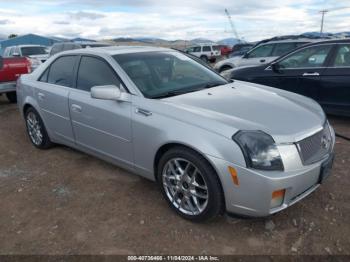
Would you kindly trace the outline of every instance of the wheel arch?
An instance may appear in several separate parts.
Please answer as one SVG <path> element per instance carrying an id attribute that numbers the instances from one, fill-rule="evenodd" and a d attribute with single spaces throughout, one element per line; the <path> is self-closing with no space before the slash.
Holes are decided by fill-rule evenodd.
<path id="1" fill-rule="evenodd" d="M 158 164 L 163 154 L 169 150 L 176 147 L 180 147 L 188 149 L 200 155 L 211 166 L 215 173 L 214 175 L 217 177 L 219 184 L 223 194 L 223 204 L 224 208 L 226 205 L 226 201 L 225 192 L 219 172 L 212 161 L 202 152 L 199 150 L 189 145 L 183 143 L 175 142 L 168 142 L 170 143 L 163 144 L 157 151 L 154 160 L 154 177 L 156 182 L 158 182 L 157 171 L 158 173 Z"/>
<path id="2" fill-rule="evenodd" d="M 180 147 L 188 149 L 198 154 L 206 160 L 216 173 L 215 175 L 217 176 L 221 185 L 221 180 L 219 174 L 218 176 L 218 171 L 215 167 L 215 166 L 209 158 L 202 152 L 196 148 L 193 147 L 184 143 L 176 142 L 169 142 L 165 144 L 164 144 L 160 147 L 158 149 L 155 155 L 153 165 L 155 180 L 157 180 L 157 178 L 158 164 L 163 154 L 170 150 L 171 149 L 176 147 Z"/>

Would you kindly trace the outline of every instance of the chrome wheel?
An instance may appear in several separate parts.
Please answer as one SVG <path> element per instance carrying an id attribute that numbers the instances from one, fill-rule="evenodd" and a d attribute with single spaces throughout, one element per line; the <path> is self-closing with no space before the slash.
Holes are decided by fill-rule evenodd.
<path id="1" fill-rule="evenodd" d="M 27 125 L 28 133 L 32 142 L 36 145 L 38 146 L 42 144 L 43 140 L 42 128 L 39 120 L 35 113 L 31 112 L 30 111 L 27 115 L 27 117 L 26 121 Z"/>
<path id="2" fill-rule="evenodd" d="M 186 215 L 193 215 L 193 216 L 201 214 L 207 206 L 209 197 L 207 185 L 199 169 L 191 162 L 182 158 L 173 158 L 166 163 L 162 171 L 162 180 L 164 189 L 166 194 L 173 206 Z"/>

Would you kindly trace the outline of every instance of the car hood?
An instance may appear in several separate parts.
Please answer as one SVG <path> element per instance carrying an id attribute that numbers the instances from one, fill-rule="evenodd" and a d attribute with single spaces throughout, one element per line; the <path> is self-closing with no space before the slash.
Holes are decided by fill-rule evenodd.
<path id="1" fill-rule="evenodd" d="M 189 115 L 183 114 L 181 118 L 186 119 L 192 123 L 225 136 L 231 138 L 233 134 L 239 130 L 261 130 L 271 135 L 277 143 L 289 143 L 296 142 L 320 130 L 325 122 L 325 116 L 320 106 L 311 99 L 295 94 L 281 90 L 239 81 L 235 81 L 234 83 L 183 95 L 168 98 L 163 101 L 173 106 L 186 111 Z M 197 116 L 193 118 L 193 114 Z"/>

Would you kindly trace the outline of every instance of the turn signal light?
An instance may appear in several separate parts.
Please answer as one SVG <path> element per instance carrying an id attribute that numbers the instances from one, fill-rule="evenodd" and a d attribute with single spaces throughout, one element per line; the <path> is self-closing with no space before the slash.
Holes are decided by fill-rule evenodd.
<path id="1" fill-rule="evenodd" d="M 283 204 L 285 193 L 285 189 L 281 190 L 275 191 L 272 193 L 272 197 L 270 205 L 271 208 L 275 208 L 281 206 Z"/>
<path id="2" fill-rule="evenodd" d="M 237 173 L 236 169 L 230 166 L 229 165 L 228 169 L 231 175 L 231 179 L 232 177 L 233 183 L 238 186 L 239 186 L 239 182 Z"/>

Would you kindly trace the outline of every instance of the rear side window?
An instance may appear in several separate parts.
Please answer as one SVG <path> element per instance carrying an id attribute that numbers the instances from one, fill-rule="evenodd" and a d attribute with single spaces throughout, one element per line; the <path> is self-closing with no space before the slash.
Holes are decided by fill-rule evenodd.
<path id="1" fill-rule="evenodd" d="M 250 52 L 249 51 L 248 57 L 251 58 L 269 57 L 270 57 L 274 46 L 273 44 L 268 44 L 260 46 L 259 46 Z"/>
<path id="2" fill-rule="evenodd" d="M 201 52 L 201 47 L 197 46 L 199 47 L 194 47 L 193 50 L 193 52 Z"/>
<path id="3" fill-rule="evenodd" d="M 62 57 L 61 57 L 56 60 L 51 64 L 48 76 L 48 83 L 69 87 L 73 87 L 74 72 L 74 68 L 76 61 L 77 57 L 75 56 L 64 56 Z"/>
<path id="4" fill-rule="evenodd" d="M 279 43 L 281 44 L 276 44 L 274 50 L 272 54 L 272 56 L 280 56 L 289 52 L 296 48 L 296 44 L 294 43 Z"/>
<path id="5" fill-rule="evenodd" d="M 348 45 L 340 45 L 338 48 L 333 67 L 350 67 L 350 44 L 346 44 Z"/>
<path id="6" fill-rule="evenodd" d="M 203 52 L 210 52 L 211 51 L 211 47 L 209 46 L 203 46 Z"/>
<path id="7" fill-rule="evenodd" d="M 50 56 L 52 56 L 62 51 L 62 49 L 63 45 L 61 44 L 56 44 L 58 45 L 53 45 L 53 47 L 52 47 L 50 52 Z"/>
<path id="8" fill-rule="evenodd" d="M 39 79 L 40 82 L 47 82 L 48 80 L 48 76 L 49 68 L 47 68 L 44 73 L 43 73 Z"/>
<path id="9" fill-rule="evenodd" d="M 86 91 L 90 91 L 93 86 L 114 85 L 119 87 L 121 83 L 113 69 L 106 62 L 101 59 L 87 56 L 83 56 L 80 63 L 77 82 L 77 88 Z"/>

